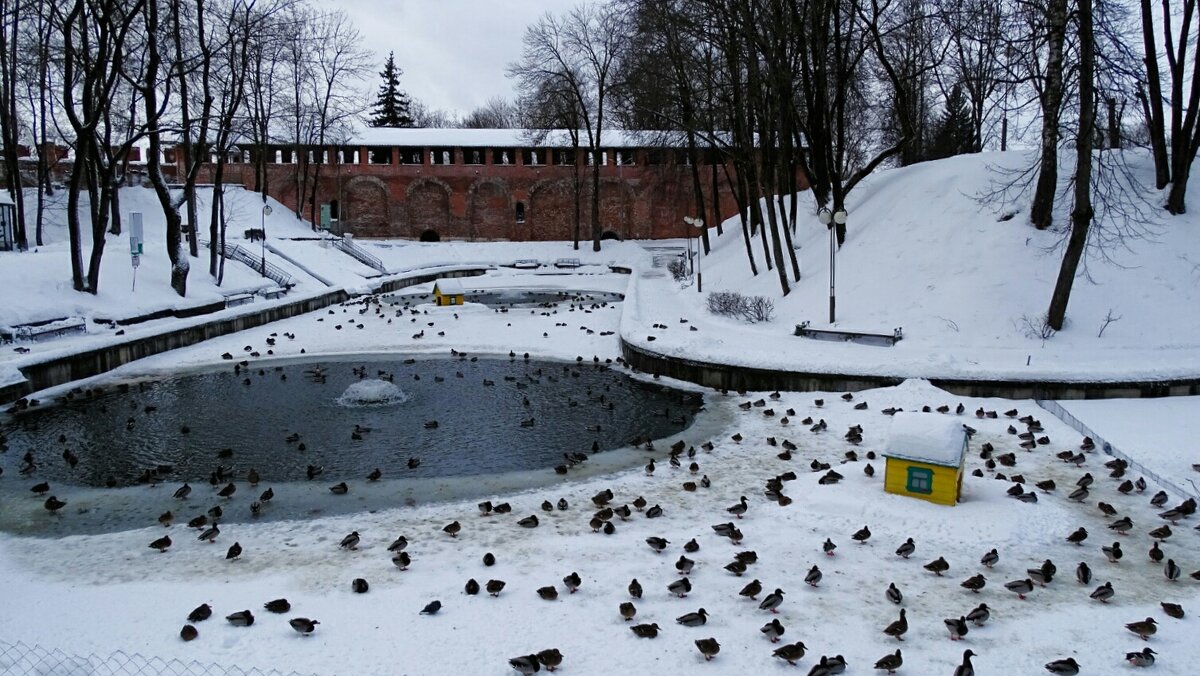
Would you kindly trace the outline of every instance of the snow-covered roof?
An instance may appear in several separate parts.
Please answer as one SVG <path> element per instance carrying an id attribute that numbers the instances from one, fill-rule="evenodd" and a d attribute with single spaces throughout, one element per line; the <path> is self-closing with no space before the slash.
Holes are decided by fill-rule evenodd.
<path id="1" fill-rule="evenodd" d="M 439 278 L 435 283 L 435 288 L 445 295 L 457 295 L 465 293 L 465 288 L 460 280 L 456 278 Z"/>
<path id="2" fill-rule="evenodd" d="M 441 146 L 464 147 L 573 147 L 570 133 L 566 130 L 416 128 L 365 127 L 354 131 L 341 145 L 434 147 Z M 606 130 L 601 133 L 601 146 L 622 148 L 659 147 L 682 147 L 686 140 L 677 132 L 614 130 Z M 579 144 L 586 147 L 588 137 L 585 129 L 579 132 Z M 698 140 L 699 145 L 706 145 Z"/>
<path id="3" fill-rule="evenodd" d="M 923 413 L 901 413 L 894 414 L 890 427 L 887 444 L 883 453 L 885 456 L 938 465 L 957 467 L 961 464 L 965 446 L 964 441 L 967 432 L 956 418 L 941 414 Z"/>

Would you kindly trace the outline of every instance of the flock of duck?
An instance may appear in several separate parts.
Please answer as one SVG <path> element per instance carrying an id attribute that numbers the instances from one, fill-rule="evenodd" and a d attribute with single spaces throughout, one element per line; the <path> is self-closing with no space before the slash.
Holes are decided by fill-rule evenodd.
<path id="1" fill-rule="evenodd" d="M 1148 501 L 1161 522 L 1148 525 L 1132 514 L 1127 503 L 1150 489 L 1144 479 L 1131 477 L 1129 464 L 1117 458 L 1101 464 L 1090 438 L 1056 457 L 1079 474 L 1070 486 L 1060 486 L 1061 479 L 1027 477 L 1018 471 L 1026 455 L 1051 444 L 1038 420 L 1015 409 L 1002 413 L 977 409 L 977 420 L 1008 419 L 1007 433 L 1022 452 L 1001 450 L 986 442 L 977 449 L 981 465 L 971 474 L 1009 482 L 1008 495 L 1034 509 L 1040 497 L 1094 506 L 1115 536 L 1097 545 L 1084 524 L 1062 534 L 1063 541 L 1091 554 L 1074 567 L 1075 584 L 1095 603 L 1106 604 L 1122 591 L 1109 580 L 1091 586 L 1122 566 L 1138 532 L 1146 535 L 1145 554 L 1168 591 L 1185 576 L 1179 557 L 1170 552 L 1179 524 L 1194 517 L 1197 502 L 1192 497 L 1172 505 L 1166 491 L 1156 491 Z M 790 596 L 784 586 L 767 585 L 755 578 L 728 591 L 729 599 L 753 602 L 765 621 L 758 633 L 769 642 L 772 657 L 793 666 L 810 657 L 809 676 L 828 676 L 845 672 L 848 660 L 834 651 L 816 656 L 798 636 L 804 626 L 785 627 L 778 614 Z M 722 569 L 739 579 L 761 564 L 757 552 L 742 545 L 755 537 L 752 514 L 765 506 L 786 507 L 794 502 L 786 491 L 797 472 L 787 469 L 763 480 L 764 503 L 745 496 L 713 513 L 712 535 L 728 540 L 736 550 Z M 241 479 L 229 468 L 219 464 L 209 478 L 211 492 L 220 502 L 187 522 L 198 542 L 213 544 L 221 538 L 220 522 L 231 499 L 252 489 L 251 512 L 258 515 L 275 497 L 272 487 L 259 492 L 260 479 L 252 468 Z M 646 477 L 680 477 L 678 491 L 691 492 L 710 488 L 713 482 L 699 464 L 720 445 L 751 446 L 759 443 L 734 432 L 727 442 L 704 441 L 698 447 L 679 440 L 667 449 L 665 458 L 651 456 L 644 468 Z M 626 530 L 625 521 L 662 518 L 667 509 L 639 495 L 622 495 L 608 488 L 593 495 L 579 522 L 593 532 L 612 536 Z M 674 558 L 675 577 L 660 583 L 660 591 L 684 599 L 693 589 L 693 570 L 708 566 L 697 538 L 660 533 L 644 538 L 646 556 Z M 974 596 L 990 593 L 990 577 L 1004 554 L 997 548 L 986 548 L 974 569 L 968 562 L 951 561 L 933 551 L 921 568 L 948 594 L 954 593 L 948 575 L 962 567 L 967 575 L 958 585 Z M 865 436 L 864 425 L 854 423 L 842 436 L 849 448 L 837 467 L 814 458 L 808 466 L 822 485 L 837 485 L 856 462 L 867 478 L 875 475 L 875 451 L 857 451 Z M 776 419 L 783 430 L 823 436 L 829 427 L 820 414 L 804 415 L 782 405 L 779 392 L 737 406 L 743 413 Z M 654 640 L 667 631 L 655 618 L 641 618 L 638 607 L 646 590 L 636 577 L 623 590 L 606 589 L 599 592 L 613 599 L 616 613 L 638 639 Z M 998 586 L 1020 601 L 1064 583 L 1050 558 Z M 434 533 L 413 534 L 413 543 L 436 536 L 454 541 L 478 519 L 500 519 L 516 511 L 510 503 L 486 500 L 478 504 L 479 515 L 451 520 Z M 993 624 L 993 606 L 981 601 L 965 613 L 941 619 L 950 640 L 961 641 Z M 903 642 L 909 631 L 909 616 L 902 588 L 891 580 L 882 596 L 898 609 L 898 618 L 880 628 L 881 641 Z M 560 649 L 550 647 L 510 658 L 508 664 L 522 675 L 558 669 L 566 660 Z M 876 542 L 868 524 L 850 533 L 826 533 L 820 549 L 828 561 L 837 560 L 839 538 L 869 550 Z M 706 662 L 719 658 L 723 641 L 750 643 L 752 636 L 699 636 L 691 642 Z M 513 594 L 514 590 L 501 578 L 465 580 L 464 596 Z M 768 435 L 761 446 L 786 464 L 802 453 L 804 443 Z M 413 562 L 408 535 L 400 534 L 385 548 L 393 568 L 407 572 Z M 215 612 L 203 603 L 188 614 L 179 635 L 185 642 L 199 638 L 198 626 Z M 1148 616 L 1124 624 L 1130 636 L 1149 643 L 1157 633 L 1160 621 Z M 888 649 L 874 662 L 874 668 L 892 675 L 907 666 L 902 648 Z M 1073 656 L 1049 656 L 1046 672 L 1070 676 L 1085 669 Z M 58 513 L 65 505 L 43 480 L 30 488 L 49 512 Z M 674 624 L 692 629 L 705 627 L 712 615 L 703 607 L 676 616 Z M 1125 653 L 1125 661 L 1136 667 L 1152 667 L 1160 657 L 1149 645 Z M 914 537 L 895 543 L 894 557 L 906 561 L 925 548 Z M 288 626 L 303 637 L 318 631 L 319 620 L 292 615 Z M 793 579 L 818 590 L 825 576 L 818 563 Z M 965 648 L 953 676 L 974 676 L 976 652 Z M 183 482 L 171 496 L 178 506 L 189 505 L 201 488 Z M 242 609 L 224 616 L 232 626 L 249 627 L 257 621 L 251 609 Z M 971 418 L 963 405 L 923 406 L 923 412 Z M 357 552 L 365 537 L 356 529 L 337 541 L 338 549 Z M 561 587 L 569 597 L 585 584 L 577 570 L 561 578 Z M 549 602 L 560 598 L 558 582 L 526 590 Z M 264 602 L 263 608 L 272 615 L 288 615 L 293 607 L 286 598 Z M 541 502 L 543 517 L 572 509 L 566 498 Z M 537 529 L 543 521 L 532 510 L 511 522 L 519 529 Z M 1163 599 L 1162 612 L 1174 621 L 1186 617 L 1182 605 Z M 864 416 L 870 405 L 848 393 L 841 404 Z M 442 599 L 432 599 L 416 613 L 435 619 L 444 606 Z M 154 538 L 147 547 L 165 553 L 176 545 L 169 534 Z M 587 459 L 587 453 L 565 453 L 559 474 Z M 237 540 L 227 548 L 225 559 L 233 563 L 247 552 Z M 1097 674 L 1111 669 L 1100 655 L 1086 659 Z M 355 578 L 349 588 L 357 594 L 370 592 L 366 578 Z M 160 515 L 157 522 L 168 528 L 174 522 L 176 506 Z M 352 488 L 342 481 L 328 488 L 340 496 Z M 305 472 L 310 480 L 320 477 L 323 469 L 310 465 Z M 496 556 L 489 551 L 483 558 L 485 568 L 496 565 Z M 319 367 L 307 372 L 309 378 L 324 379 L 325 371 Z M 653 441 L 637 441 L 647 452 L 658 454 Z M 920 622 L 935 622 L 916 607 L 912 609 Z M 365 480 L 377 481 L 383 473 L 377 468 Z M 370 429 L 355 428 L 351 436 L 370 434 Z M 291 444 L 304 443 L 297 433 L 286 440 Z M 31 473 L 37 462 L 29 455 L 25 461 Z M 819 411 L 827 404 L 819 398 L 811 406 Z M 881 413 L 888 416 L 902 409 L 886 407 Z M 408 467 L 419 465 L 420 458 L 409 458 Z M 964 421 L 969 435 L 977 431 Z M 1189 576 L 1200 580 L 1200 569 Z"/>

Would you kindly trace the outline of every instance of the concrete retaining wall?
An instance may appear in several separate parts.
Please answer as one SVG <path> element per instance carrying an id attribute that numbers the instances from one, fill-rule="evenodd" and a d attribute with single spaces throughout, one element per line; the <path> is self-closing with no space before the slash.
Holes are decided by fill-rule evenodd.
<path id="1" fill-rule="evenodd" d="M 708 363 L 664 355 L 628 343 L 621 340 L 622 357 L 635 369 L 690 382 L 716 389 L 758 391 L 780 390 L 797 391 L 856 391 L 899 384 L 904 378 L 888 376 L 851 375 L 772 370 Z M 1012 399 L 1082 399 L 1133 398 L 1196 395 L 1200 393 L 1200 378 L 1159 381 L 1105 382 L 1027 381 L 1005 381 L 929 378 L 933 385 L 956 395 L 976 397 L 996 397 Z"/>

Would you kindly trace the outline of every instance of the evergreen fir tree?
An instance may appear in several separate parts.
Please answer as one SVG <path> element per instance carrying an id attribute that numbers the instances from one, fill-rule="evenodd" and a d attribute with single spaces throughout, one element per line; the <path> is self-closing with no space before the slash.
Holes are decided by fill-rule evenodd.
<path id="1" fill-rule="evenodd" d="M 368 124 L 373 127 L 413 127 L 413 122 L 410 112 L 410 101 L 408 95 L 399 88 L 399 78 L 402 72 L 395 64 L 393 51 L 387 58 L 383 71 L 379 73 L 383 81 L 380 86 L 375 105 L 372 111 L 372 117 Z"/>
<path id="2" fill-rule="evenodd" d="M 967 101 L 960 85 L 955 84 L 946 98 L 946 107 L 936 125 L 928 154 L 930 159 L 938 159 L 971 152 L 973 143 L 973 127 Z"/>

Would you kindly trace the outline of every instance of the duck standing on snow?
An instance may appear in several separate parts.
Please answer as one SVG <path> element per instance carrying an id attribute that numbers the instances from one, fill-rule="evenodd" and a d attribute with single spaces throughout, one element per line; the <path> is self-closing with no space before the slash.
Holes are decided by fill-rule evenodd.
<path id="1" fill-rule="evenodd" d="M 943 621 L 949 632 L 950 640 L 961 640 L 968 632 L 968 627 L 965 616 L 961 616 L 958 618 L 948 618 Z"/>
<path id="2" fill-rule="evenodd" d="M 953 676 L 975 676 L 975 671 L 970 658 L 977 656 L 971 649 L 964 650 L 962 662 L 954 671 Z"/>
<path id="3" fill-rule="evenodd" d="M 699 639 L 694 642 L 697 647 L 707 662 L 712 659 L 720 652 L 720 646 L 715 638 L 708 638 L 704 639 Z"/>
<path id="4" fill-rule="evenodd" d="M 909 537 L 896 551 L 896 555 L 906 559 L 915 552 L 915 544 L 913 538 Z"/>
<path id="5" fill-rule="evenodd" d="M 906 616 L 906 610 L 901 608 L 899 619 L 889 624 L 882 632 L 899 640 L 903 642 L 903 635 L 908 631 L 908 624 Z"/>
<path id="6" fill-rule="evenodd" d="M 516 657 L 509 659 L 510 666 L 523 675 L 528 676 L 540 671 L 540 663 L 536 654 Z"/>
<path id="7" fill-rule="evenodd" d="M 784 593 L 781 589 L 776 588 L 775 591 L 765 597 L 763 601 L 759 604 L 759 608 L 763 610 L 768 610 L 773 613 L 778 613 L 778 607 L 782 604 Z"/>
<path id="8" fill-rule="evenodd" d="M 773 655 L 778 658 L 785 660 L 791 665 L 795 665 L 796 662 L 803 658 L 806 651 L 806 647 L 803 642 L 797 642 L 795 643 L 781 646 L 773 651 Z"/>
<path id="9" fill-rule="evenodd" d="M 897 649 L 893 654 L 886 655 L 878 660 L 875 664 L 875 669 L 880 670 L 884 670 L 888 674 L 894 674 L 897 669 L 903 664 L 903 660 L 901 650 Z"/>
<path id="10" fill-rule="evenodd" d="M 894 583 L 890 583 L 888 588 L 885 593 L 886 599 L 894 604 L 899 605 L 903 600 L 903 596 L 899 589 L 895 585 Z"/>

